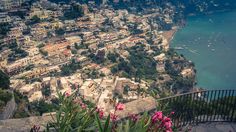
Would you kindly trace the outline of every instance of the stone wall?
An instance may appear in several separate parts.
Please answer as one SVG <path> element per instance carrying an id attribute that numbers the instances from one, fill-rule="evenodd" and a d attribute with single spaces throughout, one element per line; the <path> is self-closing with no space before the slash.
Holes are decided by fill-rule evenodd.
<path id="1" fill-rule="evenodd" d="M 0 113 L 0 120 L 3 120 L 11 118 L 13 115 L 17 105 L 16 105 L 15 101 L 14 96 L 13 97 L 7 104 L 3 111 L 3 112 Z"/>
<path id="2" fill-rule="evenodd" d="M 45 129 L 45 127 L 48 122 L 52 121 L 52 119 L 50 115 L 46 115 L 48 116 L 31 117 L 26 118 L 14 119 L 0 120 L 0 132 L 29 132 L 31 128 L 35 125 L 39 125 L 40 127 L 40 131 L 46 130 Z"/>

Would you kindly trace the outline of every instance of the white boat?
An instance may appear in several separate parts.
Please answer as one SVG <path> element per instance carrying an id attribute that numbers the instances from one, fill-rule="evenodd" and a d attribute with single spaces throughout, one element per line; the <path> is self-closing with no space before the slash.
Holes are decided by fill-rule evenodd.
<path id="1" fill-rule="evenodd" d="M 181 47 L 174 47 L 175 50 L 183 50 L 185 48 Z"/>

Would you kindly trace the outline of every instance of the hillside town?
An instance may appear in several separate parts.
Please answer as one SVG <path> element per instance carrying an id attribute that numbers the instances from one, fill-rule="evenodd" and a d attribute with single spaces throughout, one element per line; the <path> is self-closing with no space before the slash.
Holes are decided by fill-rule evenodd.
<path id="1" fill-rule="evenodd" d="M 93 0 L 86 3 L 72 2 L 68 4 L 64 3 L 55 3 L 45 0 L 34 1 L 20 0 L 0 0 L 0 69 L 10 77 L 10 86 L 11 90 L 19 92 L 22 96 L 26 97 L 28 104 L 33 103 L 38 101 L 42 101 L 50 104 L 57 98 L 58 92 L 71 94 L 78 90 L 78 95 L 102 108 L 108 112 L 113 108 L 116 102 L 120 102 L 132 104 L 132 101 L 148 98 L 149 99 L 162 97 L 166 95 L 191 91 L 195 82 L 195 75 L 194 64 L 176 53 L 170 47 L 169 43 L 178 27 L 175 20 L 176 14 L 176 8 L 168 2 L 163 7 L 146 9 L 143 14 L 136 13 L 125 9 L 115 9 L 103 2 L 104 5 L 98 6 Z M 17 105 L 29 109 L 26 104 L 19 101 Z M 154 91 L 155 97 L 151 96 L 151 91 Z M 18 107 L 18 112 L 22 110 Z"/>

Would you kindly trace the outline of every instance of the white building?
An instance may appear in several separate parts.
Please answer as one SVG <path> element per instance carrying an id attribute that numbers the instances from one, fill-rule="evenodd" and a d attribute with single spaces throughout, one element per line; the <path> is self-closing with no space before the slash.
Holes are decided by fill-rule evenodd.
<path id="1" fill-rule="evenodd" d="M 11 18 L 6 14 L 8 13 L 0 13 L 0 23 L 6 23 L 11 22 Z M 0 7 L 1 7 L 1 6 L 0 5 Z"/>
<path id="2" fill-rule="evenodd" d="M 0 0 L 0 9 L 3 10 L 8 10 L 13 9 L 17 7 L 22 6 L 20 5 L 26 1 L 27 0 Z"/>

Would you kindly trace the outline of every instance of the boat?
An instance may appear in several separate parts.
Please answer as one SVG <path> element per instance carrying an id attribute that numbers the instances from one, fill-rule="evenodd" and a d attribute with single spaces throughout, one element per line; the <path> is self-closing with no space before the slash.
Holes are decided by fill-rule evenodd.
<path id="1" fill-rule="evenodd" d="M 183 50 L 185 48 L 181 47 L 174 47 L 175 50 Z"/>

